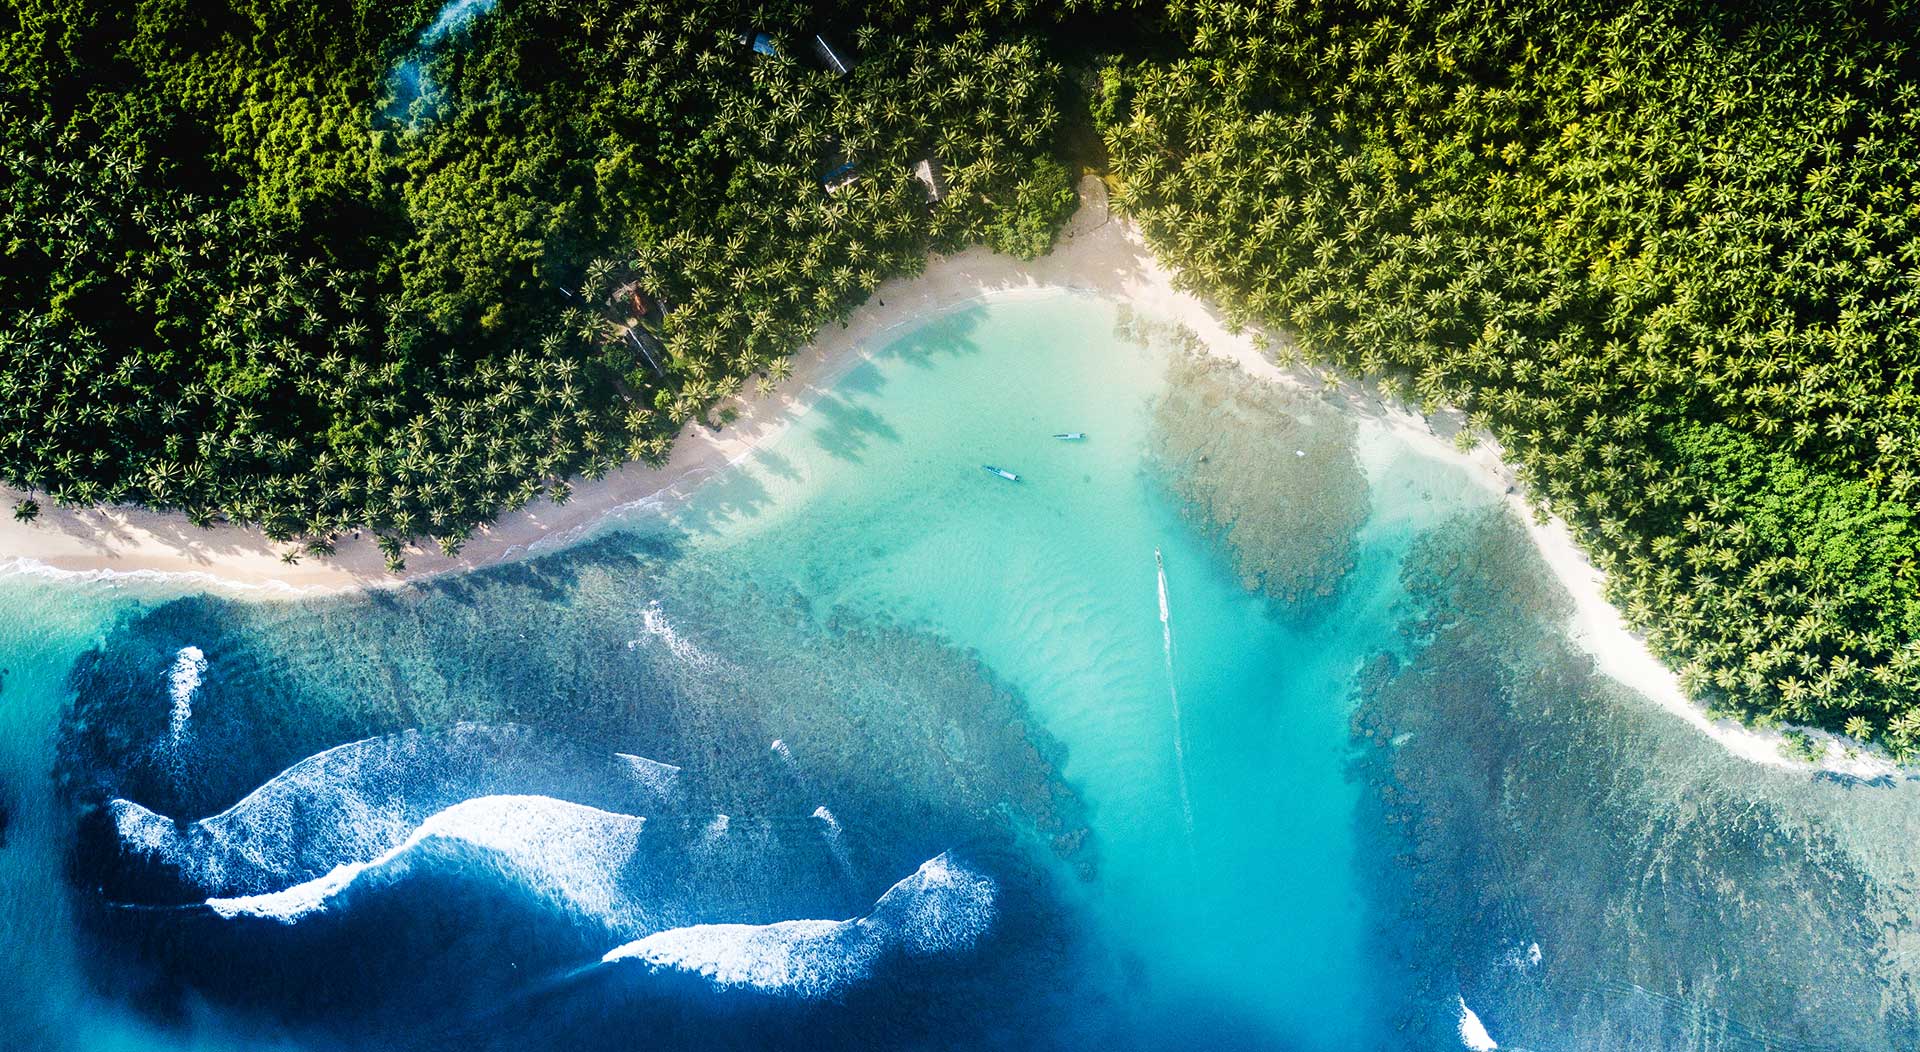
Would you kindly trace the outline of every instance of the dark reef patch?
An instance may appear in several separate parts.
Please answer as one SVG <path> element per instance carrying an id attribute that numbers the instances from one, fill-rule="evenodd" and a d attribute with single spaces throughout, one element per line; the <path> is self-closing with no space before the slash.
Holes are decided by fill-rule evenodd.
<path id="1" fill-rule="evenodd" d="M 537 775 L 572 754 L 631 754 L 679 767 L 673 814 L 731 817 L 735 830 L 764 829 L 770 858 L 748 916 L 692 915 L 692 923 L 858 916 L 892 883 L 949 848 L 991 859 L 1020 914 L 992 936 L 1024 943 L 1020 960 L 957 971 L 943 961 L 887 973 L 874 982 L 920 984 L 909 1007 L 889 1010 L 905 1041 L 938 1044 L 934 1020 L 969 1018 L 973 1041 L 990 1025 L 1033 1031 L 1046 1002 L 1079 982 L 1065 971 L 1071 940 L 1066 888 L 1092 873 L 1095 860 L 1080 799 L 1059 777 L 1062 748 L 1027 719 L 1024 702 L 971 655 L 899 625 L 814 611 L 796 594 L 764 594 L 728 572 L 682 560 L 670 542 L 619 534 L 555 556 L 389 591 L 295 603 L 253 604 L 196 595 L 128 613 L 73 667 L 54 771 L 81 831 L 73 872 L 83 919 L 99 949 L 101 986 L 140 997 L 163 1020 L 201 995 L 347 1040 L 437 1032 L 486 1006 L 619 979 L 565 979 L 610 948 L 601 931 L 551 907 L 493 862 L 463 873 L 432 840 L 294 926 L 252 917 L 223 918 L 198 905 L 190 878 L 128 848 L 109 802 L 121 798 L 182 823 L 219 813 L 299 762 L 345 743 L 415 731 L 445 734 L 474 723 L 539 736 Z M 772 1022 L 859 1026 L 849 1004 L 809 1009 L 781 1002 L 750 1010 L 741 997 L 675 998 L 647 991 L 633 1004 L 595 1009 L 594 1019 L 712 1011 L 762 1013 L 768 1041 L 807 1043 L 805 1028 L 775 1041 Z M 648 808 L 554 776 L 543 782 L 502 778 L 501 792 L 551 791 L 615 813 Z M 207 661 L 183 721 L 167 674 L 183 647 L 198 647 Z M 661 893 L 672 903 L 699 901 L 690 876 Z M 957 1007 L 967 998 L 1004 1002 L 975 1019 Z M 506 1047 L 530 1034 L 507 1027 L 478 1047 Z M 618 1044 L 588 1021 L 581 1047 Z M 367 862 L 375 850 L 362 844 L 341 860 Z M 324 859 L 294 873 L 305 880 L 325 873 Z M 466 784 L 434 771 L 431 786 Z M 219 886 L 217 894 L 275 889 Z"/>
<path id="2" fill-rule="evenodd" d="M 1592 1052 L 1662 1049 L 1906 1049 L 1920 1043 L 1920 1020 L 1908 971 L 1893 960 L 1886 936 L 1910 922 L 1899 906 L 1907 892 L 1879 882 L 1827 824 L 1826 815 L 1793 802 L 1811 792 L 1844 795 L 1847 788 L 1749 766 L 1595 672 L 1563 634 L 1569 605 L 1510 516 L 1466 516 L 1423 537 L 1403 568 L 1414 609 L 1404 625 L 1413 647 L 1404 660 L 1382 657 L 1364 672 L 1353 717 L 1354 772 L 1369 788 L 1356 820 L 1375 903 L 1379 952 L 1402 959 L 1408 974 L 1396 1022 L 1422 1048 L 1457 1044 L 1457 996 L 1473 1008 L 1502 1047 L 1575 1047 Z"/>

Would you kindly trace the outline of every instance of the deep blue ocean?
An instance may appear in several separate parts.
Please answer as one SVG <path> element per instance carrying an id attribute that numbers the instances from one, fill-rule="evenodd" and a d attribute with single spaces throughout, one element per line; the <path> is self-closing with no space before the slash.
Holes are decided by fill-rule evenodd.
<path id="1" fill-rule="evenodd" d="M 164 581 L 0 577 L 1 1040 L 22 1049 L 1192 1048 L 1197 1049 L 1868 1050 L 1920 1048 L 1914 920 L 1920 798 L 1904 778 L 1865 782 L 1748 764 L 1598 673 L 1564 632 L 1571 606 L 1495 493 L 1312 394 L 1266 384 L 1192 354 L 1183 335 L 1093 296 L 1053 292 L 982 299 L 895 333 L 853 365 L 775 442 L 674 505 L 630 507 L 574 545 L 480 572 L 359 594 L 303 598 L 201 593 Z"/>

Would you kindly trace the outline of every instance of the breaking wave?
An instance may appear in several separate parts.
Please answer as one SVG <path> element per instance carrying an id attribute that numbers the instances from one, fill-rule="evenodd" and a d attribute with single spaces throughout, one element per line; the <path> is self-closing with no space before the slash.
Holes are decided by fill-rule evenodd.
<path id="1" fill-rule="evenodd" d="M 298 761 L 219 814 L 181 825 L 130 800 L 113 799 L 107 807 L 125 851 L 169 866 L 197 890 L 218 897 L 255 895 L 330 876 L 343 865 L 368 864 L 406 842 L 430 817 L 466 801 L 487 796 L 530 794 L 575 798 L 625 809 L 656 802 L 672 789 L 676 768 L 631 757 L 589 752 L 555 743 L 524 727 L 460 724 L 439 732 L 408 731 L 344 744 Z"/>
<path id="2" fill-rule="evenodd" d="M 1478 1016 L 1465 1002 L 1463 997 L 1457 997 L 1458 1009 L 1458 1034 L 1463 1046 L 1473 1052 L 1495 1052 L 1499 1046 L 1491 1036 Z"/>
<path id="3" fill-rule="evenodd" d="M 616 758 L 626 763 L 635 782 L 659 799 L 667 799 L 677 791 L 681 768 L 637 755 L 622 753 L 614 753 Z"/>
<path id="4" fill-rule="evenodd" d="M 207 663 L 204 653 L 196 646 L 189 645 L 179 649 L 168 673 L 169 698 L 171 702 L 169 721 L 169 739 L 177 745 L 183 736 L 192 714 L 192 701 L 202 682 Z"/>
<path id="5" fill-rule="evenodd" d="M 659 931 L 606 953 L 605 963 L 632 961 L 654 971 L 698 975 L 720 990 L 745 989 L 774 995 L 810 999 L 830 997 L 869 977 L 875 964 L 891 953 L 922 957 L 965 950 L 979 940 L 993 924 L 997 887 L 991 878 L 956 864 L 943 852 L 887 891 L 865 916 L 845 921 L 791 920 L 765 924 L 705 924 Z"/>
<path id="6" fill-rule="evenodd" d="M 399 844 L 367 862 L 343 863 L 320 877 L 277 891 L 243 896 L 209 898 L 206 904 L 223 917 L 251 916 L 291 923 L 326 909 L 333 899 L 369 876 L 402 875 L 419 852 L 432 848 L 477 849 L 491 854 L 493 863 L 553 905 L 575 915 L 598 921 L 614 931 L 645 930 L 647 919 L 628 870 L 638 851 L 646 819 L 541 796 L 487 796 L 461 803 L 432 815 Z"/>

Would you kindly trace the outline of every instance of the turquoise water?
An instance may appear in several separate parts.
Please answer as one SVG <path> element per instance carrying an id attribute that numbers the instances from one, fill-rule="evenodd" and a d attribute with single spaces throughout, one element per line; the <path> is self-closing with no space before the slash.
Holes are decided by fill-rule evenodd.
<path id="1" fill-rule="evenodd" d="M 1097 907 L 1131 950 L 1156 959 L 1143 1014 L 1185 1029 L 1175 1006 L 1191 998 L 1222 999 L 1259 1026 L 1317 1047 L 1353 1047 L 1375 1018 L 1349 831 L 1357 791 L 1345 776 L 1349 680 L 1360 659 L 1388 635 L 1411 508 L 1385 507 L 1367 532 L 1338 609 L 1305 625 L 1288 623 L 1266 598 L 1244 588 L 1206 526 L 1189 521 L 1143 458 L 1168 380 L 1168 348 L 1116 339 L 1116 307 L 1093 297 L 1054 295 L 957 309 L 893 343 L 836 384 L 836 393 L 781 440 L 775 454 L 704 491 L 675 523 L 690 531 L 700 555 L 773 587 L 790 586 L 817 604 L 902 617 L 972 651 L 1016 687 L 1068 752 L 1063 774 L 1085 794 L 1101 849 Z M 1406 466 L 1434 491 L 1474 495 L 1466 477 L 1430 462 Z M 1154 552 L 1162 554 L 1176 660 L 1168 677 Z M 1023 477 L 1013 485 L 979 470 L 983 462 L 1011 468 Z M 1176 751 L 1173 697 L 1177 690 L 1184 744 Z M 1178 757 L 1184 752 L 1189 802 L 1183 806 Z M 1050 435 L 1077 430 L 1086 441 L 1056 441 Z"/>
<path id="2" fill-rule="evenodd" d="M 98 997 L 88 975 L 86 950 L 76 941 L 64 852 L 72 837 L 72 818 L 54 798 L 48 780 L 70 664 L 84 649 L 95 645 L 115 612 L 140 605 L 141 599 L 116 588 L 53 584 L 21 576 L 0 579 L 0 708 L 0 809 L 6 813 L 5 848 L 0 850 L 0 946 L 6 946 L 8 1010 L 0 1028 L 18 1048 L 150 1049 L 160 1038 L 139 1018 L 114 1001 Z"/>
<path id="3" fill-rule="evenodd" d="M 0 1027 L 28 1047 L 555 1048 L 672 1047 L 1166 1047 L 1419 1050 L 1464 1047 L 1463 1006 L 1507 1049 L 1911 1048 L 1920 1028 L 1908 962 L 1920 803 L 1904 780 L 1874 786 L 1748 766 L 1604 678 L 1564 639 L 1565 600 L 1492 493 L 1323 403 L 1191 358 L 1180 337 L 1099 298 L 1055 291 L 965 304 L 880 342 L 773 444 L 668 512 L 640 509 L 568 552 L 392 592 L 285 603 L 27 578 L 0 579 L 0 797 L 12 814 L 0 864 L 0 974 L 25 996 Z M 189 648 L 205 658 L 190 684 L 177 678 Z"/>

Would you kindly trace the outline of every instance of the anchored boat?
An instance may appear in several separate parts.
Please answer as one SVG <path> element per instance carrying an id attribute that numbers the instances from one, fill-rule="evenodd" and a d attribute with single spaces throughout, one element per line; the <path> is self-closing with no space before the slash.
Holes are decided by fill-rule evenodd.
<path id="1" fill-rule="evenodd" d="M 991 465 L 982 464 L 982 468 L 986 471 L 1009 481 L 1016 482 L 1020 481 L 1020 476 L 1013 472 Z"/>
<path id="2" fill-rule="evenodd" d="M 1082 432 L 1067 432 L 1065 433 L 1057 433 L 1052 436 L 1057 440 L 1070 441 L 1077 441 L 1086 439 L 1086 433 Z"/>

